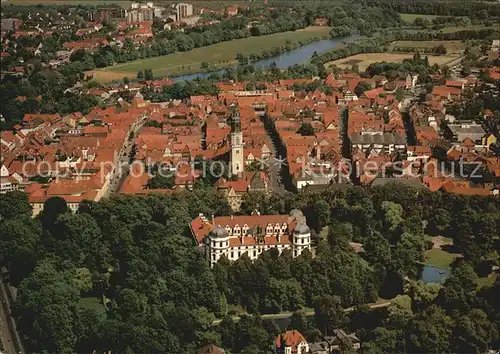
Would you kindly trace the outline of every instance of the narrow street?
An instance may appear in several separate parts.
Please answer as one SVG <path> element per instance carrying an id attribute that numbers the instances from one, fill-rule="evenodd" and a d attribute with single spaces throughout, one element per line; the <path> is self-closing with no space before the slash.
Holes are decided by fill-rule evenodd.
<path id="1" fill-rule="evenodd" d="M 272 157 L 270 158 L 268 166 L 269 166 L 270 184 L 270 188 L 276 193 L 282 195 L 286 193 L 286 191 L 282 183 L 282 179 L 281 174 L 282 173 L 281 166 L 276 159 L 283 159 L 284 157 L 279 156 L 275 147 L 275 143 L 272 141 L 270 148 Z"/>
<path id="2" fill-rule="evenodd" d="M 341 142 L 341 153 L 343 158 L 347 159 L 351 159 L 351 152 L 350 141 L 347 134 L 348 130 L 348 108 L 346 104 L 341 101 L 338 106 L 339 108 L 339 114 L 340 118 L 339 123 L 339 138 Z"/>
<path id="3" fill-rule="evenodd" d="M 276 193 L 280 195 L 285 194 L 287 190 L 284 185 L 283 174 L 284 176 L 283 166 L 286 166 L 287 162 L 286 160 L 286 156 L 283 152 L 279 153 L 277 147 L 280 143 L 278 136 L 275 129 L 274 123 L 269 120 L 265 115 L 262 118 L 268 136 L 271 143 L 269 147 L 271 151 L 270 156 L 268 163 L 268 169 L 270 177 L 270 189 Z"/>
<path id="4" fill-rule="evenodd" d="M 25 353 L 19 334 L 17 332 L 16 325 L 14 319 L 10 316 L 11 300 L 8 294 L 8 284 L 4 282 L 2 275 L 0 281 L 0 296 L 2 303 L 0 307 L 0 334 L 4 352 L 4 354 L 10 354 Z"/>
<path id="5" fill-rule="evenodd" d="M 130 163 L 133 158 L 133 151 L 134 141 L 137 134 L 148 119 L 143 119 L 132 132 L 132 137 L 127 139 L 118 160 L 118 164 L 115 168 L 113 176 L 111 177 L 110 184 L 108 191 L 104 197 L 109 197 L 113 193 L 118 191 L 121 185 L 127 176 L 129 172 L 130 167 Z"/>

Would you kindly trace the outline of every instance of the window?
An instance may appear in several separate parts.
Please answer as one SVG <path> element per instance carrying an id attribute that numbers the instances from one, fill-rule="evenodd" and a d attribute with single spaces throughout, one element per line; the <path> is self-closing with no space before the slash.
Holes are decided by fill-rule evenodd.
<path id="1" fill-rule="evenodd" d="M 253 254 L 254 258 L 256 255 L 256 251 L 254 249 Z"/>

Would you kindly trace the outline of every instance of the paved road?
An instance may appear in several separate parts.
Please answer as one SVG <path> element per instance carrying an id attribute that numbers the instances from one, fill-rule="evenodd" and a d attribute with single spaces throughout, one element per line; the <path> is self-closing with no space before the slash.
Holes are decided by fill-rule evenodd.
<path id="1" fill-rule="evenodd" d="M 141 124 L 138 124 L 136 128 L 133 132 L 133 136 L 131 139 L 127 139 L 122 150 L 122 152 L 119 158 L 118 166 L 116 166 L 115 171 L 110 181 L 110 186 L 107 193 L 104 197 L 109 197 L 110 194 L 119 190 L 119 188 L 128 174 L 129 172 L 129 163 L 132 157 L 132 150 L 134 145 L 134 141 L 137 133 L 142 127 L 146 121 L 145 119 Z"/>
<path id="2" fill-rule="evenodd" d="M 270 189 L 276 193 L 282 195 L 286 193 L 286 190 L 283 184 L 282 177 L 281 175 L 283 166 L 287 163 L 286 156 L 279 156 L 276 147 L 278 143 L 279 145 L 278 137 L 274 135 L 272 131 L 275 128 L 270 128 L 270 126 L 275 124 L 269 122 L 269 126 L 266 126 L 266 131 L 268 136 L 271 143 L 270 147 L 270 159 L 268 163 L 268 169 L 270 177 Z M 277 163 L 281 160 L 284 164 Z M 266 122 L 266 118 L 264 117 L 263 121 Z"/>
<path id="3" fill-rule="evenodd" d="M 268 319 L 277 320 L 284 319 L 288 318 L 292 316 L 293 312 L 282 312 L 284 313 L 274 314 L 267 314 L 261 315 L 262 320 L 263 319 Z M 391 301 L 384 301 L 386 302 L 375 304 L 373 304 L 369 305 L 370 309 L 374 309 L 378 308 L 387 307 L 391 304 Z M 222 322 L 222 319 L 217 319 L 212 322 L 212 326 L 217 325 L 221 322 Z M 314 315 L 314 311 L 308 311 L 303 313 L 306 316 L 312 316 Z M 242 318 L 239 316 L 232 316 L 232 320 L 236 322 L 240 320 Z M 355 307 L 352 307 L 344 309 L 345 312 L 349 312 L 353 311 Z"/>
<path id="4" fill-rule="evenodd" d="M 282 159 L 283 157 L 278 156 L 273 140 L 271 144 L 270 148 L 271 152 L 271 156 L 269 164 L 270 184 L 270 188 L 275 192 L 281 195 L 287 193 L 281 181 L 281 166 L 276 159 Z"/>
<path id="5" fill-rule="evenodd" d="M 0 334 L 2 343 L 2 347 L 5 353 L 7 354 L 16 353 L 15 348 L 15 347 L 12 341 L 12 337 L 9 330 L 7 320 L 8 322 L 8 317 L 5 312 L 3 308 L 5 306 L 2 306 L 0 320 Z"/>
<path id="6" fill-rule="evenodd" d="M 441 67 L 445 66 L 445 65 L 451 68 L 456 65 L 460 64 L 464 58 L 464 56 L 461 56 L 449 62 L 442 64 Z"/>

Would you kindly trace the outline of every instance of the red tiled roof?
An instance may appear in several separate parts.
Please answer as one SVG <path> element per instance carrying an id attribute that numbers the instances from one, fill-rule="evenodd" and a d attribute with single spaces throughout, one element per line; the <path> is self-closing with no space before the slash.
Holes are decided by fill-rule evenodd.
<path id="1" fill-rule="evenodd" d="M 439 86 L 434 86 L 432 91 L 432 95 L 443 97 L 447 97 L 446 98 L 450 95 L 456 95 L 454 96 L 460 95 L 461 91 L 461 89 L 455 87 Z"/>
<path id="2" fill-rule="evenodd" d="M 288 215 L 242 215 L 240 216 L 231 216 L 227 217 L 223 216 L 214 218 L 214 225 L 224 227 L 228 226 L 233 228 L 236 224 L 242 226 L 246 224 L 250 228 L 258 225 L 262 225 L 267 226 L 270 222 L 273 226 L 277 223 L 279 224 L 288 223 L 289 217 Z"/>
<path id="3" fill-rule="evenodd" d="M 306 342 L 306 341 L 303 335 L 299 331 L 295 330 L 289 330 L 285 332 L 278 335 L 275 340 L 275 344 L 277 349 L 285 349 L 281 346 L 287 347 L 291 347 L 292 353 L 297 353 L 299 343 Z"/>
<path id="4" fill-rule="evenodd" d="M 384 93 L 384 88 L 382 87 L 378 88 L 376 88 L 371 90 L 365 91 L 363 94 L 363 96 L 370 99 L 374 99 L 378 98 L 380 94 Z"/>
<path id="5" fill-rule="evenodd" d="M 451 180 L 450 179 L 447 183 L 443 184 L 442 188 L 445 192 L 462 195 L 470 195 L 487 196 L 491 195 L 490 191 L 484 188 L 473 188 L 459 184 Z"/>

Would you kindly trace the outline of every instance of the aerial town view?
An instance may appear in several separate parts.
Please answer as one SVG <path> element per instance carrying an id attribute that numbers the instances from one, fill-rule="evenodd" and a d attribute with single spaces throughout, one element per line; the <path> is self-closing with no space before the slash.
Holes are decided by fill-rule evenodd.
<path id="1" fill-rule="evenodd" d="M 181 3 L 175 1 L 69 0 L 1 0 L 0 105 L 0 354 L 332 354 L 461 353 L 494 354 L 500 352 L 500 0 L 199 0 Z"/>

